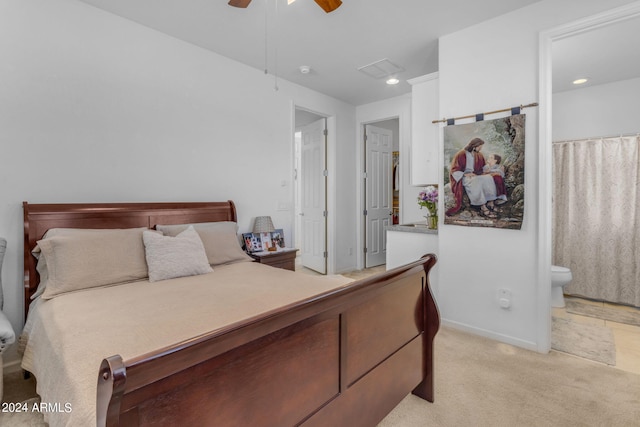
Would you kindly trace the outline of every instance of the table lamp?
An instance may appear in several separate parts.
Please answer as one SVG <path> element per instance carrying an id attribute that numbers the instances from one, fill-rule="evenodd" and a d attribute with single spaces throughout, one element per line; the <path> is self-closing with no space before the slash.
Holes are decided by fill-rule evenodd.
<path id="1" fill-rule="evenodd" d="M 272 220 L 270 216 L 259 216 L 255 218 L 253 233 L 257 234 L 264 233 L 270 233 L 276 230 L 273 224 Z M 269 251 L 276 251 L 277 249 L 274 245 L 270 245 L 268 248 Z"/>

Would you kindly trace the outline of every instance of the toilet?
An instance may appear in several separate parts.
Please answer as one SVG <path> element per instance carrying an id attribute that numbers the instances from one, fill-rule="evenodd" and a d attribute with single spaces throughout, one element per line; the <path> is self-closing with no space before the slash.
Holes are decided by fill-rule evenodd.
<path id="1" fill-rule="evenodd" d="M 565 267 L 552 265 L 551 270 L 551 307 L 561 308 L 565 307 L 565 303 L 563 295 L 563 289 L 565 285 L 569 283 L 572 279 L 572 274 L 570 269 Z"/>

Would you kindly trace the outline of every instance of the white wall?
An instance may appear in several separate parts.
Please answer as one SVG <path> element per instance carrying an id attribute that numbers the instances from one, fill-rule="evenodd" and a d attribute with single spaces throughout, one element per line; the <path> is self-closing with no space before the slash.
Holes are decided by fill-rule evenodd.
<path id="1" fill-rule="evenodd" d="M 540 265 L 538 242 L 539 225 L 538 202 L 547 196 L 538 193 L 538 112 L 534 107 L 523 111 L 527 115 L 525 180 L 526 192 L 524 219 L 521 231 L 443 225 L 439 231 L 439 256 L 440 270 L 438 303 L 445 323 L 527 348 L 546 351 L 549 345 L 549 282 L 539 283 L 538 277 Z M 496 110 L 537 101 L 539 78 L 539 32 L 630 2 L 589 0 L 582 1 L 577 9 L 571 0 L 545 0 L 527 7 L 441 38 L 439 46 L 440 82 L 440 115 L 445 118 Z M 496 291 L 500 288 L 510 289 L 513 295 L 512 308 L 507 310 L 500 308 L 497 302 Z M 486 119 L 500 117 L 496 114 Z"/>
<path id="2" fill-rule="evenodd" d="M 640 132 L 640 103 L 637 98 L 640 93 L 640 78 L 626 80 L 566 91 L 553 94 L 553 140 L 557 141 L 598 137 L 605 137 Z"/>
<path id="3" fill-rule="evenodd" d="M 348 256 L 343 248 L 355 245 L 353 234 L 347 232 L 355 227 L 355 182 L 353 168 L 355 161 L 355 107 L 282 80 L 279 91 L 274 90 L 272 77 L 256 70 L 74 0 L 3 0 L 0 6 L 0 176 L 0 234 L 9 240 L 3 275 L 6 313 L 18 333 L 22 327 L 23 309 L 22 274 L 22 200 L 37 203 L 58 202 L 199 201 L 235 200 L 238 211 L 240 231 L 250 230 L 254 216 L 271 214 L 276 225 L 291 236 L 293 197 L 293 128 L 294 104 L 329 115 L 330 175 L 330 246 L 339 261 L 329 265 L 343 270 L 355 266 L 355 256 Z"/>

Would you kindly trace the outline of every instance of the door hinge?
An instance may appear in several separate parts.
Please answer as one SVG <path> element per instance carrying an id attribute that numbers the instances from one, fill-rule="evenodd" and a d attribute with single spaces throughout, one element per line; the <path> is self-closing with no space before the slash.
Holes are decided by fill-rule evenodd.
<path id="1" fill-rule="evenodd" d="M 323 135 L 326 136 L 328 135 L 328 133 L 327 129 L 324 129 L 323 131 Z"/>
<path id="2" fill-rule="evenodd" d="M 368 135 L 366 134 L 364 134 L 364 142 L 366 142 L 368 138 Z"/>
<path id="3" fill-rule="evenodd" d="M 367 209 L 363 210 L 363 215 L 366 216 L 368 215 L 368 211 L 366 210 Z"/>
<path id="4" fill-rule="evenodd" d="M 328 177 L 328 170 L 326 169 L 324 170 L 323 171 L 323 175 L 324 177 Z"/>
<path id="5" fill-rule="evenodd" d="M 366 248 L 363 248 L 364 253 L 367 253 L 368 252 L 368 248 L 364 247 Z"/>
<path id="6" fill-rule="evenodd" d="M 322 215 L 324 216 L 322 217 L 327 217 L 328 215 L 328 211 L 324 210 L 326 211 L 323 211 Z"/>
<path id="7" fill-rule="evenodd" d="M 324 258 L 328 258 L 328 253 L 326 250 L 323 255 L 324 255 Z"/>
<path id="8" fill-rule="evenodd" d="M 366 179 L 368 178 L 368 174 L 367 172 L 363 172 L 363 178 Z"/>

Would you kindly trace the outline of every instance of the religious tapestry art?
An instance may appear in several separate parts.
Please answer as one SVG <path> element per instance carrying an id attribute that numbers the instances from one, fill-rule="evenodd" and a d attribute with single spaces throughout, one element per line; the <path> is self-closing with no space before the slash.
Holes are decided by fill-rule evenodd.
<path id="1" fill-rule="evenodd" d="M 511 229 L 521 229 L 524 211 L 525 122 L 525 114 L 517 114 L 505 118 L 478 121 L 473 123 L 457 125 L 449 125 L 444 128 L 444 184 L 445 224 L 480 227 L 489 227 Z"/>

